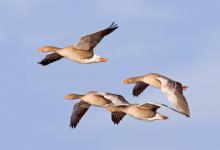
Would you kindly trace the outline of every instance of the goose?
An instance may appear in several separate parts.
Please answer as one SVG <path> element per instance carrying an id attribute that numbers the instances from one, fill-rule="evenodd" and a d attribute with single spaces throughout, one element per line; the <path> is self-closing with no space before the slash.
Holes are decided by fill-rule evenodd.
<path id="1" fill-rule="evenodd" d="M 167 106 L 168 105 L 152 102 L 148 102 L 144 104 L 126 104 L 114 105 L 110 105 L 106 107 L 106 110 L 112 113 L 117 112 L 123 112 L 127 114 L 140 120 L 147 121 L 161 120 L 165 120 L 169 118 L 168 117 L 164 115 L 157 112 L 157 109 L 163 106 L 175 111 L 177 111 L 176 110 Z"/>
<path id="2" fill-rule="evenodd" d="M 125 99 L 123 96 L 115 94 L 105 92 L 101 92 L 91 91 L 83 95 L 76 94 L 72 93 L 65 96 L 64 99 L 68 100 L 79 99 L 80 99 L 80 102 L 76 103 L 73 107 L 73 109 L 70 121 L 70 127 L 75 129 L 80 120 L 91 106 L 103 107 L 104 108 L 110 105 L 115 104 L 129 104 L 129 102 L 125 100 Z M 112 120 L 114 124 L 118 124 L 123 118 L 125 115 L 125 113 L 121 112 L 113 112 L 111 115 Z"/>
<path id="3" fill-rule="evenodd" d="M 185 90 L 189 87 L 185 85 L 183 85 L 179 82 L 173 80 L 169 78 L 159 74 L 155 73 L 150 73 L 143 76 L 129 78 L 123 81 L 124 84 L 130 84 L 135 83 L 135 85 L 133 89 L 133 96 L 139 96 L 148 86 L 152 86 L 161 90 L 167 97 L 173 107 L 182 114 L 188 117 L 190 117 L 190 113 L 188 104 L 183 94 L 183 90 Z"/>
<path id="4" fill-rule="evenodd" d="M 107 62 L 109 60 L 96 54 L 94 54 L 93 50 L 96 46 L 104 37 L 112 32 L 118 28 L 117 24 L 116 24 L 113 22 L 109 27 L 103 30 L 101 30 L 97 32 L 83 36 L 80 38 L 79 42 L 73 45 L 68 46 L 64 48 L 60 48 L 52 46 L 44 46 L 38 49 L 38 52 L 50 52 L 44 59 L 37 63 L 44 66 L 59 60 L 63 58 L 64 57 L 72 61 L 83 64 L 87 64 L 103 62 Z"/>

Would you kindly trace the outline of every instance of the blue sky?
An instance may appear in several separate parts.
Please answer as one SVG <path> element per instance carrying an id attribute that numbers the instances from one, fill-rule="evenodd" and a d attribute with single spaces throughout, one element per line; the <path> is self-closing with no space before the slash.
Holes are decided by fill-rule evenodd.
<path id="1" fill-rule="evenodd" d="M 84 0 L 76 2 L 69 0 L 58 1 L 46 0 L 0 0 L 0 15 L 1 21 L 0 26 L 1 68 L 1 89 L 0 112 L 1 123 L 0 128 L 0 149 L 10 150 L 14 149 L 25 150 L 52 149 L 56 150 L 63 149 L 103 149 L 107 150 L 134 149 L 170 150 L 201 149 L 219 149 L 220 103 L 218 97 L 220 78 L 219 62 L 220 50 L 220 17 L 220 2 L 216 0 L 175 1 L 171 0 L 166 1 L 122 0 L 98 0 L 88 1 Z M 111 121 L 109 113 L 102 109 L 93 107 L 88 112 L 79 124 L 77 128 L 73 130 L 68 127 L 73 101 L 64 101 L 63 96 L 71 92 L 83 94 L 90 90 L 105 91 L 121 94 L 129 101 L 133 103 L 144 103 L 148 101 L 154 101 L 169 104 L 164 95 L 158 90 L 150 88 L 137 98 L 131 97 L 132 86 L 122 84 L 122 80 L 128 77 L 142 75 L 151 72 L 155 72 L 163 74 L 189 86 L 189 90 L 185 92 L 191 111 L 191 118 L 189 119 L 164 108 L 158 110 L 170 117 L 168 121 L 157 121 L 149 123 L 140 121 L 128 116 L 116 127 Z M 36 63 L 45 56 L 35 50 L 44 45 L 51 45 L 62 47 L 69 45 L 77 41 L 81 35 L 97 31 L 110 25 L 115 20 L 120 26 L 115 32 L 105 38 L 96 48 L 96 53 L 109 59 L 109 62 L 89 65 L 82 65 L 65 60 L 54 63 L 46 67 L 41 66 Z"/>

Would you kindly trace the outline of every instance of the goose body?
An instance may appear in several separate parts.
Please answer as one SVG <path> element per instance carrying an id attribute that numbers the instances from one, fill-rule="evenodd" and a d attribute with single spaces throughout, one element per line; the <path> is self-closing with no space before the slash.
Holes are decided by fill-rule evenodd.
<path id="1" fill-rule="evenodd" d="M 80 63 L 86 63 L 86 60 L 91 60 L 94 56 L 94 54 L 92 50 L 88 51 L 79 50 L 72 46 L 68 47 L 55 51 L 57 52 L 55 53 L 57 53 L 66 58 L 72 61 Z"/>
<path id="2" fill-rule="evenodd" d="M 130 84 L 135 83 L 135 85 L 133 89 L 133 95 L 135 96 L 139 96 L 148 86 L 152 86 L 161 90 L 166 95 L 168 99 L 171 103 L 174 108 L 181 113 L 187 116 L 188 117 L 190 117 L 190 113 L 188 104 L 185 97 L 184 98 L 183 91 L 188 87 L 184 85 L 183 85 L 179 82 L 173 80 L 169 78 L 159 74 L 155 73 L 151 73 L 143 76 L 129 78 L 123 81 L 126 84 Z"/>
<path id="3" fill-rule="evenodd" d="M 93 51 L 96 46 L 104 37 L 112 32 L 118 28 L 118 26 L 113 22 L 109 27 L 103 30 L 101 30 L 97 32 L 83 36 L 80 38 L 79 42 L 70 46 L 68 46 L 64 48 L 60 48 L 52 46 L 44 46 L 38 49 L 39 52 L 51 52 L 50 54 L 46 55 L 46 57 L 38 63 L 44 66 L 56 61 L 57 61 L 63 58 L 66 58 L 72 61 L 83 64 L 97 63 L 101 62 L 105 62 L 108 60 L 107 59 L 97 55 Z"/>
<path id="4" fill-rule="evenodd" d="M 70 123 L 70 127 L 75 128 L 79 122 L 81 118 L 82 118 L 89 108 L 91 106 L 103 107 L 104 108 L 110 105 L 117 104 L 128 104 L 128 103 L 124 98 L 123 96 L 115 94 L 104 92 L 100 92 L 92 91 L 83 95 L 75 94 L 72 93 L 67 95 L 63 98 L 67 99 L 65 100 L 80 99 L 80 102 L 76 103 L 73 108 L 73 111 L 71 117 Z M 114 124 L 118 124 L 123 118 L 125 115 L 125 113 L 121 112 L 115 112 L 110 116 L 112 116 L 112 120 Z"/>
<path id="5" fill-rule="evenodd" d="M 145 121 L 163 120 L 169 119 L 168 118 L 168 117 L 161 114 L 157 112 L 157 109 L 161 107 L 162 106 L 152 103 L 148 102 L 150 103 L 140 104 L 125 104 L 109 106 L 105 109 L 110 112 L 123 112 L 131 116 L 136 118 L 137 119 Z"/>

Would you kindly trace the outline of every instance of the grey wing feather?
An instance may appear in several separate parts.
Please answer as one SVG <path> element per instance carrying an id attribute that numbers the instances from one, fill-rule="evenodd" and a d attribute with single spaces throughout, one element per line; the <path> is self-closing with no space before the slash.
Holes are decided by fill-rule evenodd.
<path id="1" fill-rule="evenodd" d="M 134 87 L 133 90 L 133 96 L 138 96 L 150 85 L 141 81 L 138 82 L 136 82 Z"/>
<path id="2" fill-rule="evenodd" d="M 153 104 L 161 107 L 165 107 L 170 109 L 178 113 L 181 113 L 175 109 L 172 108 L 164 104 L 159 103 L 155 102 L 148 102 L 149 104 Z"/>
<path id="3" fill-rule="evenodd" d="M 159 107 L 160 109 L 160 106 L 153 103 L 148 103 L 150 102 L 143 104 L 139 105 L 140 107 L 151 110 L 156 111 Z"/>
<path id="4" fill-rule="evenodd" d="M 177 106 L 176 106 L 180 112 L 184 114 L 188 117 L 190 117 L 190 113 L 188 104 L 185 97 L 184 97 L 182 88 L 182 84 L 178 82 L 176 82 L 176 87 L 174 93 L 175 96 L 177 101 Z"/>
<path id="5" fill-rule="evenodd" d="M 77 103 L 73 106 L 73 110 L 70 121 L 70 127 L 72 128 L 76 128 L 76 127 L 80 120 L 84 115 L 87 111 L 91 105 L 85 102 L 81 101 Z"/>
<path id="6" fill-rule="evenodd" d="M 99 92 L 95 94 L 101 95 L 105 98 L 111 101 L 112 103 L 117 104 L 129 104 L 129 102 L 121 95 L 115 94 L 104 92 Z"/>
<path id="7" fill-rule="evenodd" d="M 170 80 L 169 80 L 167 84 L 168 90 L 165 92 L 168 98 L 172 104 L 176 109 L 176 110 L 185 115 L 188 117 L 190 117 L 190 113 L 188 104 L 185 97 L 184 97 L 183 93 L 182 84 L 178 82 Z"/>
<path id="8" fill-rule="evenodd" d="M 105 29 L 91 34 L 81 37 L 79 42 L 73 46 L 75 47 L 75 48 L 83 50 L 92 50 L 104 37 L 105 36 L 109 34 L 118 28 L 117 24 L 114 24 L 114 21 L 109 27 Z"/>

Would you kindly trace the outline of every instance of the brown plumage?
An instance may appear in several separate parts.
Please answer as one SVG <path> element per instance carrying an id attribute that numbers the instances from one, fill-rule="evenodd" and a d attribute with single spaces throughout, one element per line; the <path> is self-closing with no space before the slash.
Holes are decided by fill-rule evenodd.
<path id="1" fill-rule="evenodd" d="M 93 50 L 95 47 L 104 37 L 105 36 L 109 34 L 114 31 L 114 30 L 118 28 L 117 24 L 114 24 L 114 21 L 109 27 L 103 30 L 87 35 L 81 37 L 79 42 L 73 46 L 77 49 L 84 50 Z"/>
<path id="2" fill-rule="evenodd" d="M 141 105 L 137 104 L 127 104 L 111 105 L 107 107 L 106 106 L 106 110 L 113 113 L 116 112 L 124 112 L 124 113 L 136 118 L 137 119 L 147 121 L 161 120 L 165 120 L 169 118 L 168 117 L 161 114 L 157 112 L 157 109 L 161 107 L 163 105 L 159 105 L 155 103 L 149 102 L 148 103 L 142 104 Z"/>
<path id="3" fill-rule="evenodd" d="M 190 117 L 190 113 L 189 109 L 188 104 L 184 95 L 183 94 L 183 87 L 181 83 L 169 80 L 166 87 L 166 85 L 163 85 L 161 88 L 161 89 L 166 95 L 167 97 L 176 109 L 181 113 L 187 116 L 188 117 Z"/>
<path id="4" fill-rule="evenodd" d="M 163 76 L 159 74 L 154 73 L 150 73 L 143 76 L 129 78 L 123 81 L 126 84 L 130 84 L 135 83 L 135 85 L 133 89 L 133 95 L 136 96 L 140 95 L 148 86 L 152 86 L 156 88 L 161 89 L 162 92 L 165 93 L 168 99 L 176 110 L 185 115 L 188 117 L 190 117 L 190 113 L 189 109 L 188 104 L 183 94 L 183 89 L 186 89 L 187 87 L 186 85 L 182 86 L 182 84 L 167 77 Z"/>
<path id="5" fill-rule="evenodd" d="M 47 55 L 43 60 L 38 63 L 42 65 L 47 65 L 58 60 L 59 60 L 64 57 L 72 61 L 79 63 L 86 64 L 102 62 L 106 62 L 108 60 L 95 54 L 94 54 L 93 50 L 95 47 L 104 37 L 112 32 L 118 28 L 117 24 L 114 24 L 114 21 L 109 27 L 103 30 L 87 35 L 81 37 L 79 42 L 73 45 L 65 47 L 66 48 L 59 48 L 52 46 L 45 46 L 38 49 L 39 52 L 53 52 L 52 55 Z"/>
<path id="6" fill-rule="evenodd" d="M 124 98 L 123 96 L 115 94 L 104 92 L 98 92 L 92 91 L 83 95 L 73 94 L 69 94 L 65 96 L 65 99 L 69 100 L 74 99 L 78 99 L 82 100 L 80 102 L 75 104 L 73 108 L 73 112 L 71 116 L 70 127 L 75 128 L 80 120 L 87 111 L 91 105 L 101 107 L 107 107 L 108 105 L 121 104 L 128 104 L 128 103 Z M 126 114 L 122 112 L 115 112 L 111 114 L 111 118 L 114 124 L 119 124 L 119 123 L 123 118 Z"/>

